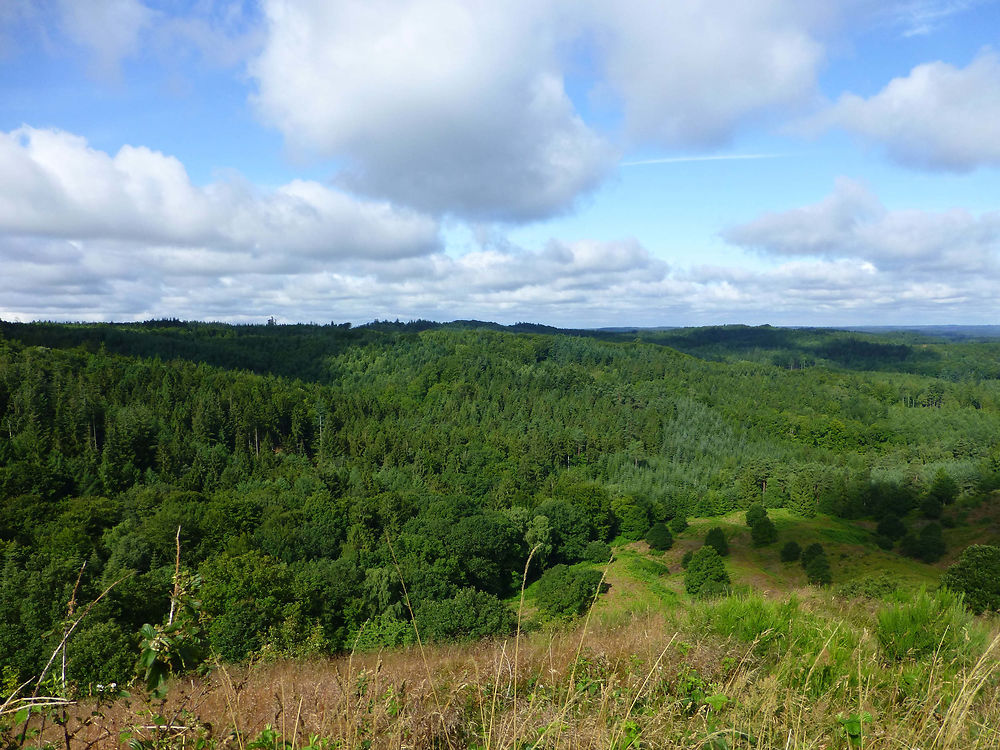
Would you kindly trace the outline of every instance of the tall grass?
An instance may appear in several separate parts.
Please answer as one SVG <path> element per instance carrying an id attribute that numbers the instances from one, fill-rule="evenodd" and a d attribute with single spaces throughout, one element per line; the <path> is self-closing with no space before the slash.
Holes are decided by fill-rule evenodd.
<path id="1" fill-rule="evenodd" d="M 586 627 L 536 632 L 509 640 L 457 646 L 424 646 L 317 661 L 225 666 L 208 677 L 175 683 L 161 714 L 175 717 L 186 704 L 189 730 L 161 740 L 160 747 L 219 747 L 304 749 L 333 748 L 576 748 L 805 749 L 1000 748 L 1000 647 L 996 622 L 960 616 L 953 595 L 925 592 L 873 612 L 871 603 L 852 604 L 824 593 L 802 601 L 773 601 L 747 594 L 643 616 L 609 628 L 594 617 Z M 142 720 L 133 705 L 121 700 L 108 709 L 93 748 L 106 747 L 123 729 L 146 742 L 155 736 L 134 729 Z M 909 626 L 929 628 L 939 634 L 931 651 L 904 639 Z"/>

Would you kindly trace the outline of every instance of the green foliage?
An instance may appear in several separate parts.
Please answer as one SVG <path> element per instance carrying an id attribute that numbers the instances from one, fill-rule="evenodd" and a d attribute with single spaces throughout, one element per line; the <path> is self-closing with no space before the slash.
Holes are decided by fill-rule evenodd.
<path id="1" fill-rule="evenodd" d="M 957 497 L 959 493 L 959 487 L 955 480 L 941 467 L 936 473 L 928 490 L 928 495 L 945 505 L 951 504 Z"/>
<path id="2" fill-rule="evenodd" d="M 780 558 L 782 562 L 793 562 L 798 561 L 802 552 L 801 547 L 796 541 L 792 540 L 786 543 L 782 548 L 780 554 Z"/>
<path id="3" fill-rule="evenodd" d="M 965 604 L 975 613 L 1000 610 L 1000 547 L 989 545 L 972 545 L 963 551 L 958 561 L 947 569 L 941 579 L 943 585 L 963 595 Z"/>
<path id="4" fill-rule="evenodd" d="M 907 531 L 905 524 L 896 515 L 889 513 L 878 522 L 877 529 L 878 534 L 885 536 L 892 540 L 897 540 L 904 536 Z"/>
<path id="5" fill-rule="evenodd" d="M 601 571 L 585 567 L 572 567 L 564 565 L 558 565 L 545 571 L 538 582 L 537 599 L 539 609 L 550 618 L 568 618 L 582 613 L 592 604 L 599 591 L 603 577 Z"/>
<path id="6" fill-rule="evenodd" d="M 900 552 L 907 556 L 916 558 L 927 563 L 933 563 L 940 559 L 946 551 L 946 545 L 943 538 L 943 533 L 941 525 L 937 523 L 929 523 L 922 528 L 919 533 L 909 533 L 900 541 Z"/>
<path id="7" fill-rule="evenodd" d="M 198 668 L 209 655 L 201 614 L 202 602 L 196 597 L 201 586 L 201 577 L 180 571 L 175 578 L 175 588 L 171 598 L 171 610 L 166 622 L 160 625 L 144 624 L 140 630 L 140 654 L 138 662 L 139 672 L 147 690 L 155 697 L 165 696 L 168 677 Z"/>
<path id="8" fill-rule="evenodd" d="M 427 641 L 473 640 L 491 636 L 504 636 L 512 634 L 516 626 L 516 617 L 509 607 L 492 595 L 472 588 L 465 588 L 449 599 L 427 602 L 416 611 L 416 619 L 421 637 Z"/>
<path id="9" fill-rule="evenodd" d="M 730 579 L 722 558 L 713 546 L 706 545 L 696 551 L 690 560 L 686 569 L 684 579 L 685 590 L 691 595 L 697 597 L 708 597 L 721 595 L 727 591 L 730 584 Z"/>
<path id="10" fill-rule="evenodd" d="M 721 556 L 726 556 L 730 553 L 725 533 L 721 527 L 713 527 L 707 532 L 704 544 L 711 547 Z"/>
<path id="11" fill-rule="evenodd" d="M 687 569 L 695 553 L 695 550 L 689 550 L 684 553 L 681 559 L 681 564 L 682 568 Z"/>
<path id="12" fill-rule="evenodd" d="M 943 508 L 941 501 L 932 495 L 928 495 L 921 503 L 920 507 L 922 515 L 926 518 L 931 519 L 938 519 L 942 516 Z"/>
<path id="13" fill-rule="evenodd" d="M 809 545 L 801 552 L 800 561 L 804 568 L 816 557 L 821 555 L 825 556 L 825 551 L 822 545 L 817 542 Z"/>
<path id="14" fill-rule="evenodd" d="M 825 554 L 813 556 L 810 560 L 804 567 L 805 572 L 808 580 L 811 584 L 823 586 L 828 585 L 832 582 L 832 573 L 829 561 Z"/>
<path id="15" fill-rule="evenodd" d="M 978 658 L 986 643 L 986 631 L 962 605 L 961 596 L 943 588 L 931 593 L 922 588 L 909 600 L 885 607 L 878 613 L 875 631 L 885 657 L 894 661 L 924 657 L 934 654 L 946 662 L 956 659 L 968 663 Z"/>
<path id="16" fill-rule="evenodd" d="M 751 536 L 752 542 L 755 547 L 762 547 L 776 542 L 778 537 L 777 530 L 773 522 L 766 515 L 754 523 L 751 528 Z"/>
<path id="17" fill-rule="evenodd" d="M 689 526 L 687 518 L 684 514 L 678 514 L 671 519 L 668 525 L 668 527 L 674 535 L 678 535 L 684 532 Z"/>
<path id="18" fill-rule="evenodd" d="M 746 525 L 751 528 L 757 523 L 764 519 L 768 518 L 766 509 L 762 503 L 758 502 L 754 502 L 749 507 L 745 515 Z"/>
<path id="19" fill-rule="evenodd" d="M 706 606 L 703 612 L 704 627 L 723 636 L 732 636 L 746 643 L 756 643 L 760 650 L 765 650 L 771 645 L 785 639 L 789 635 L 791 623 L 797 613 L 797 602 L 793 600 L 784 602 L 775 602 L 755 593 L 743 595 L 731 595 L 713 602 Z"/>
<path id="20" fill-rule="evenodd" d="M 645 536 L 645 540 L 651 549 L 660 552 L 670 549 L 673 544 L 673 538 L 669 530 L 665 524 L 659 522 L 650 527 Z"/>
<path id="21" fill-rule="evenodd" d="M 605 564 L 611 559 L 612 553 L 611 547 L 606 542 L 600 541 L 592 541 L 587 546 L 584 559 L 588 562 L 599 564 Z"/>
<path id="22" fill-rule="evenodd" d="M 881 572 L 877 574 L 859 577 L 837 587 L 836 595 L 846 599 L 861 598 L 870 599 L 883 599 L 901 590 L 901 583 L 899 579 L 885 572 Z"/>

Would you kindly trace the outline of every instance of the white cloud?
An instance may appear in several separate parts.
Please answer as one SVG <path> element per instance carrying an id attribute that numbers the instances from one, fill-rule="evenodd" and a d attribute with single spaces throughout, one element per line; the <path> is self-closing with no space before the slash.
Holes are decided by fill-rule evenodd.
<path id="1" fill-rule="evenodd" d="M 343 181 L 355 189 L 428 210 L 489 219 L 533 219 L 567 209 L 578 195 L 597 185 L 616 156 L 604 141 L 581 121 L 566 93 L 554 55 L 554 29 L 548 23 L 549 4 L 517 0 L 502 3 L 458 0 L 344 2 L 271 0 L 267 3 L 268 31 L 265 49 L 251 67 L 260 89 L 254 100 L 263 117 L 278 127 L 295 149 L 344 159 Z"/>
<path id="2" fill-rule="evenodd" d="M 253 101 L 264 120 L 278 128 L 295 151 L 340 160 L 344 185 L 430 211 L 477 219 L 532 220 L 561 212 L 606 177 L 617 148 L 639 145 L 688 148 L 713 147 L 727 142 L 744 123 L 805 102 L 815 94 L 815 76 L 824 50 L 813 29 L 831 24 L 824 3 L 770 0 L 651 3 L 644 0 L 624 0 L 620 3 L 512 0 L 500 3 L 483 0 L 303 0 L 266 0 L 267 30 L 263 52 L 250 66 L 259 90 Z M 615 127 L 585 122 L 566 93 L 565 78 L 581 69 L 594 96 L 619 103 L 624 113 L 626 140 L 619 143 Z"/>
<path id="3" fill-rule="evenodd" d="M 1000 212 L 987 213 L 977 217 L 961 209 L 939 212 L 911 210 L 887 210 L 871 191 L 856 181 L 839 178 L 831 195 L 812 205 L 764 215 L 750 222 L 724 230 L 723 237 L 734 244 L 776 255 L 802 255 L 867 261 L 880 269 L 901 269 L 912 278 L 926 273 L 950 275 L 996 273 L 1000 257 Z"/>
<path id="4" fill-rule="evenodd" d="M 906 166 L 924 169 L 963 172 L 982 166 L 1000 166 L 1000 131 L 996 124 L 1000 119 L 1000 57 L 993 51 L 984 51 L 963 69 L 940 61 L 918 65 L 906 76 L 894 79 L 878 93 L 867 99 L 850 93 L 842 95 L 835 104 L 810 122 L 807 127 L 818 129 L 841 127 L 884 148 L 891 159 Z"/>
<path id="5" fill-rule="evenodd" d="M 119 65 L 124 58 L 135 55 L 140 49 L 140 34 L 153 23 L 156 14 L 137 0 L 58 0 L 57 6 L 62 32 L 71 40 L 91 52 L 95 72 L 102 77 L 115 77 L 118 73 Z"/>
<path id="6" fill-rule="evenodd" d="M 823 47 L 811 29 L 829 22 L 823 15 L 821 3 L 786 0 L 753 0 L 735 3 L 728 0 L 699 0 L 695 2 L 652 3 L 645 0 L 624 0 L 614 3 L 596 2 L 597 35 L 604 57 L 608 85 L 623 103 L 627 127 L 634 142 L 651 142 L 670 147 L 711 147 L 726 143 L 745 121 L 790 106 L 799 106 L 814 94 L 817 69 L 823 59 Z"/>
<path id="7" fill-rule="evenodd" d="M 362 201 L 314 182 L 297 180 L 267 192 L 237 181 L 219 182 L 200 187 L 192 184 L 183 165 L 177 159 L 143 147 L 124 146 L 114 156 L 89 147 L 83 138 L 61 131 L 24 128 L 0 135 L 0 174 L 18 175 L 18 181 L 0 182 L 0 231 L 8 235 L 30 235 L 54 238 L 131 242 L 141 246 L 173 246 L 247 252 L 284 257 L 355 258 L 411 256 L 433 251 L 438 245 L 438 227 L 435 221 L 408 210 L 400 210 L 382 202 Z"/>

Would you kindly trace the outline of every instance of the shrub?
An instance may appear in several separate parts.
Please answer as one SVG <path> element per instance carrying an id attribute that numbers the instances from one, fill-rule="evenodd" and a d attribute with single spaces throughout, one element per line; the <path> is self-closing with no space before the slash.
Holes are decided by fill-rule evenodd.
<path id="1" fill-rule="evenodd" d="M 760 547 L 769 545 L 777 540 L 777 529 L 771 520 L 766 515 L 751 526 L 751 534 L 752 542 L 755 547 Z"/>
<path id="2" fill-rule="evenodd" d="M 707 533 L 704 544 L 713 548 L 721 556 L 727 556 L 729 553 L 729 549 L 725 534 L 721 527 L 714 527 Z"/>
<path id="3" fill-rule="evenodd" d="M 706 621 L 703 626 L 723 636 L 732 636 L 747 643 L 756 642 L 762 649 L 788 635 L 798 605 L 794 599 L 783 602 L 776 602 L 755 593 L 751 593 L 744 596 L 730 596 L 709 605 L 705 608 Z"/>
<path id="4" fill-rule="evenodd" d="M 881 519 L 877 526 L 877 533 L 893 540 L 899 539 L 905 535 L 907 530 L 902 521 L 895 514 L 888 514 Z"/>
<path id="5" fill-rule="evenodd" d="M 812 559 L 820 555 L 825 555 L 825 551 L 820 543 L 812 543 L 801 552 L 800 560 L 804 568 L 806 567 Z"/>
<path id="6" fill-rule="evenodd" d="M 601 564 L 607 563 L 610 559 L 612 555 L 611 546 L 602 541 L 592 541 L 587 545 L 584 555 L 584 559 L 589 562 Z"/>
<path id="7" fill-rule="evenodd" d="M 929 496 L 937 500 L 943 504 L 951 504 L 955 500 L 959 493 L 959 488 L 955 480 L 943 469 L 939 469 L 934 478 L 928 492 Z"/>
<path id="8" fill-rule="evenodd" d="M 828 558 L 825 554 L 820 554 L 812 557 L 804 567 L 807 578 L 810 583 L 816 585 L 829 585 L 832 581 L 832 574 Z"/>
<path id="9" fill-rule="evenodd" d="M 767 512 L 762 503 L 758 502 L 754 502 L 749 507 L 745 515 L 745 521 L 747 526 L 752 528 L 757 523 L 762 520 L 767 518 Z"/>
<path id="10" fill-rule="evenodd" d="M 965 604 L 974 612 L 979 613 L 992 610 L 1000 610 L 1000 547 L 989 545 L 973 545 L 963 551 L 959 560 L 944 572 L 941 583 L 954 591 L 963 593 Z"/>
<path id="11" fill-rule="evenodd" d="M 851 599 L 856 598 L 881 599 L 892 594 L 900 589 L 900 580 L 884 572 L 873 575 L 863 576 L 850 581 L 838 587 L 836 594 L 843 598 Z"/>
<path id="12" fill-rule="evenodd" d="M 416 618 L 421 637 L 429 641 L 475 640 L 494 635 L 508 635 L 513 632 L 516 625 L 516 615 L 494 595 L 467 587 L 450 599 L 426 602 L 417 609 Z"/>
<path id="13" fill-rule="evenodd" d="M 781 548 L 780 559 L 784 562 L 794 562 L 799 560 L 802 551 L 800 545 L 794 541 L 789 541 Z"/>
<path id="14" fill-rule="evenodd" d="M 878 613 L 875 631 L 883 652 L 888 659 L 898 661 L 908 658 L 915 658 L 936 653 L 947 662 L 954 659 L 966 662 L 976 659 L 982 651 L 986 637 L 983 629 L 962 605 L 961 596 L 943 588 L 931 594 L 922 588 L 910 601 L 889 606 Z"/>
<path id="15" fill-rule="evenodd" d="M 603 576 L 600 571 L 588 568 L 569 567 L 565 565 L 557 565 L 545 571 L 539 581 L 537 599 L 540 610 L 547 615 L 559 618 L 575 616 L 583 612 L 593 601 Z"/>
<path id="16" fill-rule="evenodd" d="M 693 558 L 694 552 L 693 550 L 689 550 L 682 555 L 681 564 L 682 568 L 686 569 L 689 565 L 692 558 Z"/>
<path id="17" fill-rule="evenodd" d="M 645 539 L 652 550 L 661 551 L 669 550 L 673 543 L 673 538 L 668 528 L 662 523 L 655 523 L 649 530 L 646 535 Z"/>
<path id="18" fill-rule="evenodd" d="M 891 538 L 882 534 L 877 534 L 874 539 L 878 547 L 886 551 L 891 550 L 894 546 L 894 540 Z"/>
<path id="19" fill-rule="evenodd" d="M 725 593 L 729 586 L 730 580 L 723 561 L 714 547 L 707 544 L 694 553 L 689 563 L 684 577 L 685 589 L 692 596 L 704 597 L 719 595 Z"/>
<path id="20" fill-rule="evenodd" d="M 676 515 L 669 523 L 669 528 L 674 535 L 683 533 L 689 526 L 686 516 L 682 515 Z"/>
<path id="21" fill-rule="evenodd" d="M 943 510 L 942 502 L 933 496 L 928 496 L 921 502 L 921 512 L 925 518 L 932 519 L 936 519 L 941 517 Z"/>
<path id="22" fill-rule="evenodd" d="M 940 559 L 946 551 L 946 547 L 942 534 L 942 527 L 936 523 L 929 523 L 918 534 L 910 533 L 903 537 L 900 544 L 900 552 L 907 556 L 919 559 L 927 563 L 932 563 Z"/>

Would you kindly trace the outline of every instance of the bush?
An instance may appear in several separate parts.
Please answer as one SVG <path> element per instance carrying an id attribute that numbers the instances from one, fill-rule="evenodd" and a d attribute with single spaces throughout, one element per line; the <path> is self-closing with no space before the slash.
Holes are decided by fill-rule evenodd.
<path id="1" fill-rule="evenodd" d="M 652 550 L 660 551 L 661 552 L 670 549 L 673 544 L 673 538 L 668 528 L 662 523 L 655 523 L 649 530 L 646 535 L 645 540 Z"/>
<path id="2" fill-rule="evenodd" d="M 706 621 L 702 626 L 724 636 L 732 636 L 747 643 L 756 642 L 762 651 L 771 644 L 788 636 L 792 621 L 796 614 L 797 604 L 795 600 L 778 602 L 765 598 L 755 592 L 740 596 L 730 596 L 709 605 L 705 608 Z"/>
<path id="3" fill-rule="evenodd" d="M 801 563 L 804 568 L 808 566 L 809 562 L 814 558 L 821 555 L 825 555 L 825 551 L 820 543 L 812 543 L 802 551 L 800 558 Z"/>
<path id="4" fill-rule="evenodd" d="M 829 585 L 832 581 L 832 574 L 828 558 L 825 554 L 820 554 L 812 557 L 805 566 L 805 572 L 809 583 L 816 585 Z"/>
<path id="5" fill-rule="evenodd" d="M 932 496 L 929 496 L 921 502 L 921 512 L 925 518 L 932 519 L 937 519 L 941 517 L 943 510 L 942 503 L 936 498 Z"/>
<path id="6" fill-rule="evenodd" d="M 545 571 L 539 581 L 537 597 L 539 608 L 547 616 L 559 618 L 570 617 L 580 614 L 590 606 L 598 592 L 598 587 L 603 577 L 600 571 L 589 568 L 580 568 L 557 565 Z"/>
<path id="7" fill-rule="evenodd" d="M 943 504 L 951 504 L 957 497 L 959 493 L 959 488 L 955 480 L 943 469 L 939 469 L 934 478 L 928 492 L 929 496 L 937 500 Z"/>
<path id="8" fill-rule="evenodd" d="M 758 502 L 754 502 L 749 507 L 745 515 L 745 521 L 747 526 L 752 528 L 755 525 L 760 521 L 768 518 L 767 512 L 762 503 Z"/>
<path id="9" fill-rule="evenodd" d="M 689 526 L 686 516 L 682 515 L 676 515 L 669 523 L 669 528 L 674 535 L 683 533 Z"/>
<path id="10" fill-rule="evenodd" d="M 693 596 L 703 597 L 720 595 L 726 592 L 730 584 L 730 580 L 723 561 L 714 547 L 707 544 L 694 553 L 688 565 L 684 578 L 684 582 L 687 593 Z"/>
<path id="11" fill-rule="evenodd" d="M 882 534 L 877 534 L 874 539 L 878 547 L 887 551 L 891 550 L 894 546 L 894 539 Z"/>
<path id="12" fill-rule="evenodd" d="M 972 545 L 963 551 L 958 561 L 947 569 L 942 577 L 942 584 L 955 591 L 963 593 L 965 603 L 973 612 L 980 613 L 993 610 L 1000 610 L 1000 547 L 989 545 Z"/>
<path id="13" fill-rule="evenodd" d="M 902 521 L 895 514 L 888 514 L 880 520 L 877 526 L 877 533 L 893 540 L 899 539 L 905 535 L 907 530 Z"/>
<path id="14" fill-rule="evenodd" d="M 910 533 L 903 537 L 900 544 L 900 552 L 907 556 L 915 558 L 927 563 L 933 563 L 940 559 L 946 551 L 946 546 L 944 541 L 940 524 L 930 522 L 917 534 Z"/>
<path id="15" fill-rule="evenodd" d="M 424 603 L 416 610 L 416 620 L 420 630 L 421 637 L 428 641 L 476 640 L 491 636 L 509 635 L 514 631 L 516 624 L 516 615 L 494 595 L 471 588 L 465 588 L 449 599 Z"/>
<path id="16" fill-rule="evenodd" d="M 884 653 L 888 659 L 898 661 L 930 655 L 936 653 L 945 661 L 957 660 L 967 662 L 977 659 L 986 641 L 985 631 L 963 606 L 960 595 L 943 588 L 931 594 L 922 588 L 910 601 L 886 607 L 877 616 L 875 632 Z"/>
<path id="17" fill-rule="evenodd" d="M 694 550 L 689 550 L 682 555 L 681 564 L 682 568 L 687 569 L 694 554 Z"/>
<path id="18" fill-rule="evenodd" d="M 848 599 L 860 598 L 873 599 L 882 599 L 900 590 L 900 580 L 884 572 L 875 575 L 865 576 L 852 580 L 838 587 L 836 594 L 840 597 Z"/>
<path id="19" fill-rule="evenodd" d="M 714 527 L 707 533 L 704 544 L 715 549 L 718 555 L 726 557 L 729 553 L 728 543 L 724 532 L 721 527 Z"/>
<path id="20" fill-rule="evenodd" d="M 766 515 L 751 526 L 751 534 L 752 542 L 755 547 L 759 547 L 766 546 L 777 541 L 777 529 L 771 520 Z"/>
<path id="21" fill-rule="evenodd" d="M 607 563 L 611 558 L 612 554 L 611 547 L 607 543 L 600 541 L 592 541 L 587 545 L 584 555 L 585 560 L 592 563 L 603 564 Z"/>
<path id="22" fill-rule="evenodd" d="M 781 561 L 786 562 L 794 562 L 799 560 L 802 551 L 800 545 L 794 541 L 788 541 L 782 548 L 780 554 Z"/>

